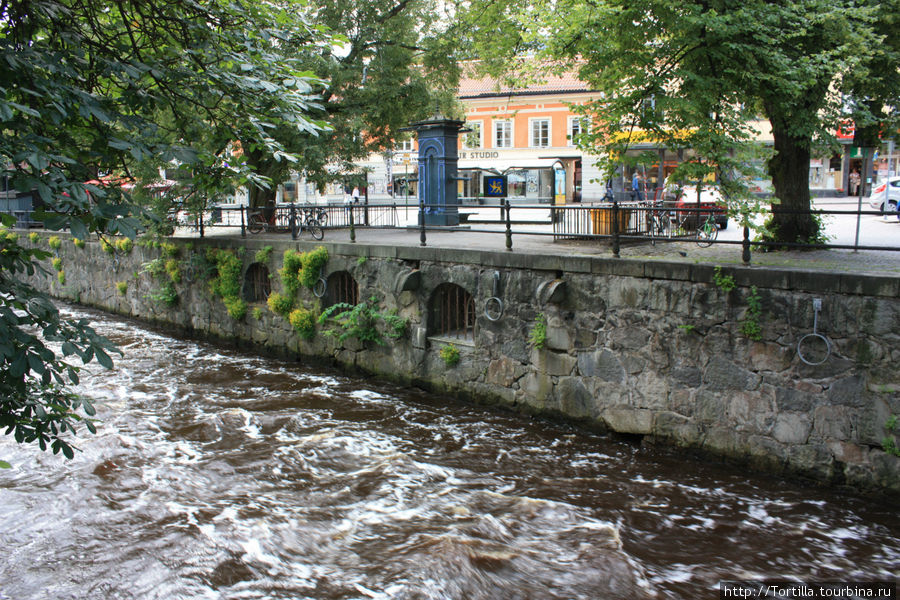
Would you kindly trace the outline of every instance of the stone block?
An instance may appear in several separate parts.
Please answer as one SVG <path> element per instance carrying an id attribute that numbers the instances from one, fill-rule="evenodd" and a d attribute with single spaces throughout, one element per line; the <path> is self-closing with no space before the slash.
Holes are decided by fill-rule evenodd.
<path id="1" fill-rule="evenodd" d="M 559 406 L 564 414 L 577 418 L 583 418 L 595 416 L 596 412 L 592 396 L 586 387 L 582 379 L 578 377 L 561 377 L 558 382 L 555 391 Z"/>
<path id="2" fill-rule="evenodd" d="M 773 431 L 773 437 L 778 441 L 785 444 L 805 444 L 808 439 L 812 426 L 808 415 L 800 413 L 780 413 L 776 416 Z"/>
<path id="3" fill-rule="evenodd" d="M 764 434 L 769 432 L 775 422 L 775 414 L 773 402 L 769 399 L 754 393 L 737 393 L 729 397 L 727 413 L 730 420 L 737 429 L 757 434 Z"/>
<path id="4" fill-rule="evenodd" d="M 826 444 L 836 460 L 846 463 L 853 464 L 861 464 L 866 462 L 868 450 L 864 447 L 844 441 L 834 440 L 829 440 Z"/>
<path id="5" fill-rule="evenodd" d="M 573 346 L 573 342 L 571 332 L 568 328 L 561 326 L 556 326 L 548 325 L 546 331 L 545 347 L 550 350 L 569 351 Z"/>
<path id="6" fill-rule="evenodd" d="M 541 350 L 535 349 L 533 352 L 533 362 L 537 367 L 538 371 L 543 374 L 555 376 L 567 376 L 572 374 L 575 368 L 577 360 L 576 358 L 567 354 L 548 350 Z"/>
<path id="7" fill-rule="evenodd" d="M 831 480 L 835 474 L 834 458 L 827 445 L 820 443 L 818 444 L 806 444 L 790 446 L 787 450 L 787 458 L 790 470 L 821 480 Z"/>
<path id="8" fill-rule="evenodd" d="M 674 412 L 666 411 L 655 413 L 654 417 L 652 433 L 656 436 L 672 440 L 677 444 L 681 446 L 690 447 L 699 445 L 701 437 L 701 430 L 698 424 L 688 417 Z"/>
<path id="9" fill-rule="evenodd" d="M 505 357 L 490 362 L 485 379 L 486 383 L 503 388 L 511 388 L 516 381 L 525 373 L 525 367 L 518 362 Z"/>
<path id="10" fill-rule="evenodd" d="M 626 373 L 616 354 L 606 348 L 595 352 L 585 352 L 579 353 L 577 357 L 578 371 L 582 376 L 589 377 L 596 377 L 608 382 L 624 383 L 626 378 Z"/>
<path id="11" fill-rule="evenodd" d="M 826 395 L 827 401 L 831 404 L 840 404 L 850 406 L 863 406 L 866 402 L 866 388 L 864 378 L 858 374 L 852 376 L 843 378 L 833 382 L 828 388 Z"/>
<path id="12" fill-rule="evenodd" d="M 709 362 L 703 374 L 703 381 L 710 390 L 753 390 L 758 388 L 762 377 L 737 365 L 717 354 Z"/>
<path id="13" fill-rule="evenodd" d="M 411 341 L 414 348 L 421 349 L 425 349 L 427 345 L 427 331 L 425 327 L 417 326 L 411 327 Z"/>
<path id="14" fill-rule="evenodd" d="M 772 343 L 757 342 L 751 345 L 749 356 L 750 366 L 754 371 L 767 371 L 782 372 L 786 370 L 790 367 L 794 354 L 793 348 L 786 347 L 778 344 Z"/>
<path id="15" fill-rule="evenodd" d="M 653 411 L 641 409 L 637 409 L 620 407 L 621 408 L 610 408 L 604 409 L 601 413 L 601 417 L 609 428 L 615 432 L 635 434 L 650 434 L 653 430 Z"/>
<path id="16" fill-rule="evenodd" d="M 829 405 L 816 408 L 813 414 L 813 430 L 818 437 L 824 439 L 833 439 L 847 441 L 852 440 L 856 416 L 854 409 L 844 406 L 833 406 Z"/>

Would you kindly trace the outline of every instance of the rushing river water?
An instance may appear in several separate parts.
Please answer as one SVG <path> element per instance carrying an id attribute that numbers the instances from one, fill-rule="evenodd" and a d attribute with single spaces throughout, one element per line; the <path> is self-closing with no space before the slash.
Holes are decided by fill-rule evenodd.
<path id="1" fill-rule="evenodd" d="M 97 328 L 125 350 L 113 372 L 92 366 L 78 391 L 93 398 L 102 422 L 96 437 L 82 432 L 75 460 L 68 461 L 1 439 L 0 456 L 15 466 L 0 473 L 0 596 L 3 600 L 110 599 L 534 599 L 717 598 L 718 581 L 755 578 L 796 578 L 851 581 L 896 579 L 900 562 L 900 527 L 895 506 L 687 459 L 680 455 L 409 390 L 173 337 L 132 322 L 92 313 Z"/>

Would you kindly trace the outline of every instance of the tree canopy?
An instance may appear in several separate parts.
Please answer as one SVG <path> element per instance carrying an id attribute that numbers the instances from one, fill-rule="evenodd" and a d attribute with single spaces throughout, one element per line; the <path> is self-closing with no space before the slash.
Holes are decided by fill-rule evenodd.
<path id="1" fill-rule="evenodd" d="M 459 35 L 494 72 L 526 64 L 552 65 L 560 69 L 577 69 L 581 79 L 599 92 L 597 100 L 583 109 L 596 127 L 581 143 L 599 154 L 615 157 L 642 136 L 674 149 L 691 148 L 706 159 L 706 168 L 717 170 L 733 193 L 740 195 L 740 173 L 748 164 L 744 154 L 753 150 L 750 122 L 760 114 L 770 121 L 775 144 L 767 166 L 780 204 L 773 206 L 775 235 L 782 241 L 808 240 L 817 234 L 817 222 L 804 212 L 810 205 L 808 178 L 810 152 L 817 146 L 834 147 L 837 125 L 849 120 L 875 131 L 895 132 L 898 124 L 900 44 L 890 28 L 896 25 L 898 2 L 869 0 L 691 0 L 675 3 L 659 0 L 605 0 L 600 2 L 573 0 L 472 0 L 461 14 Z"/>
<path id="2" fill-rule="evenodd" d="M 239 138 L 246 149 L 260 152 L 276 161 L 296 161 L 274 134 L 275 124 L 300 136 L 320 133 L 325 127 L 310 116 L 323 82 L 280 50 L 287 38 L 319 49 L 331 45 L 330 35 L 308 22 L 299 8 L 246 1 L 130 0 L 103 2 L 68 0 L 27 0 L 0 4 L 0 111 L 2 175 L 11 189 L 36 192 L 44 204 L 43 222 L 51 229 L 69 228 L 76 238 L 85 239 L 90 233 L 136 235 L 143 212 L 125 188 L 88 183 L 109 172 L 125 178 L 154 177 L 157 166 L 175 161 L 191 166 L 195 174 L 194 187 L 200 195 L 215 193 L 260 177 L 244 166 L 227 164 L 223 152 L 229 142 Z M 65 435 L 80 418 L 77 409 L 93 412 L 88 403 L 67 394 L 65 384 L 77 381 L 79 365 L 95 359 L 109 367 L 112 346 L 83 322 L 66 322 L 49 300 L 24 281 L 47 253 L 22 247 L 16 234 L 3 230 L 0 243 L 0 424 L 19 441 L 30 441 L 70 456 L 73 450 Z M 12 226 L 14 219 L 3 214 L 3 225 Z M 60 342 L 61 357 L 50 348 Z"/>

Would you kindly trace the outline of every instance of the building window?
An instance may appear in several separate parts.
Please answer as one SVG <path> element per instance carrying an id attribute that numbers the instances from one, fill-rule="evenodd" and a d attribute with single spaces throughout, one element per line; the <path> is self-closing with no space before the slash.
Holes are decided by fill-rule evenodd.
<path id="1" fill-rule="evenodd" d="M 466 133 L 463 139 L 463 144 L 464 148 L 471 149 L 480 148 L 483 146 L 482 135 L 482 122 L 480 121 L 467 122 L 466 128 L 472 130 Z"/>
<path id="2" fill-rule="evenodd" d="M 534 119 L 530 121 L 530 147 L 549 147 L 550 143 L 550 119 Z"/>
<path id="3" fill-rule="evenodd" d="M 570 146 L 576 146 L 576 137 L 586 132 L 586 128 L 584 125 L 584 119 L 581 117 L 569 117 L 568 138 Z"/>
<path id="4" fill-rule="evenodd" d="M 282 194 L 281 201 L 287 203 L 294 203 L 298 202 L 299 198 L 298 191 L 298 185 L 294 182 L 285 182 L 282 186 Z"/>
<path id="5" fill-rule="evenodd" d="M 494 148 L 510 148 L 513 146 L 512 141 L 512 122 L 508 120 L 498 120 L 494 122 Z"/>
<path id="6" fill-rule="evenodd" d="M 257 262 L 251 264 L 248 268 L 245 275 L 243 295 L 244 300 L 248 302 L 265 302 L 271 292 L 271 288 L 268 268 L 262 263 Z"/>
<path id="7" fill-rule="evenodd" d="M 344 303 L 353 306 L 359 305 L 359 288 L 357 283 L 350 273 L 346 271 L 339 271 L 330 275 L 327 280 L 326 297 L 326 302 L 327 306 Z"/>
<path id="8" fill-rule="evenodd" d="M 394 149 L 397 152 L 411 152 L 414 150 L 413 145 L 413 139 L 408 139 L 406 140 L 401 140 L 396 142 Z"/>
<path id="9" fill-rule="evenodd" d="M 475 305 L 473 297 L 463 288 L 455 284 L 443 283 L 435 290 L 431 305 L 431 333 L 436 336 L 453 338 L 470 341 L 474 341 L 475 311 Z"/>

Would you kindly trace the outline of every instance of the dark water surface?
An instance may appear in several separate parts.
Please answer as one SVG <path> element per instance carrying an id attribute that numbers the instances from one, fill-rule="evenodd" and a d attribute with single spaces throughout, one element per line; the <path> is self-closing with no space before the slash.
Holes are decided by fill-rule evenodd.
<path id="1" fill-rule="evenodd" d="M 0 456 L 16 466 L 0 473 L 0 599 L 418 599 L 491 600 L 520 599 L 717 598 L 719 580 L 790 577 L 823 580 L 896 579 L 900 562 L 900 522 L 894 505 L 694 461 L 661 449 L 641 447 L 561 426 L 454 402 L 423 393 L 172 337 L 130 321 L 87 312 L 126 353 L 111 373 L 92 366 L 79 391 L 93 398 L 102 422 L 97 436 L 82 433 L 76 458 L 70 462 L 0 439 Z"/>

